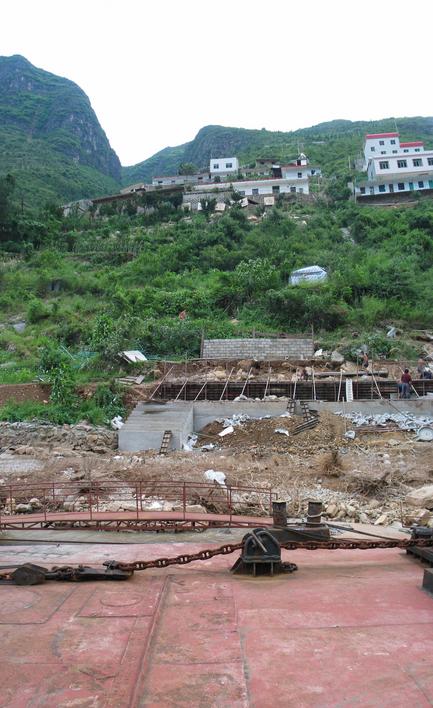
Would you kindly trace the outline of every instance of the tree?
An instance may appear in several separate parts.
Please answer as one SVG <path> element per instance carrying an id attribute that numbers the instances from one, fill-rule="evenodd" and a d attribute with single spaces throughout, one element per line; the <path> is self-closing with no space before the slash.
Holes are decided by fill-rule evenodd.
<path id="1" fill-rule="evenodd" d="M 7 223 L 11 216 L 12 206 L 11 201 L 11 197 L 15 188 L 15 178 L 9 174 L 0 178 L 0 226 Z"/>
<path id="2" fill-rule="evenodd" d="M 178 172 L 179 175 L 192 175 L 197 174 L 198 170 L 197 166 L 192 163 L 186 162 L 184 162 L 179 165 Z"/>

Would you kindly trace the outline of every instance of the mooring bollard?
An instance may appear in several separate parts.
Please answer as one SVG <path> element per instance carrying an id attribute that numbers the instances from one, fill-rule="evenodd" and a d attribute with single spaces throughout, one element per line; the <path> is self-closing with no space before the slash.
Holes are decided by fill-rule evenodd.
<path id="1" fill-rule="evenodd" d="M 306 522 L 308 526 L 312 526 L 321 525 L 321 518 L 323 507 L 322 502 L 318 501 L 308 501 L 307 521 Z"/>
<path id="2" fill-rule="evenodd" d="M 274 526 L 284 527 L 287 526 L 287 502 L 283 501 L 273 501 L 272 504 L 273 522 Z"/>

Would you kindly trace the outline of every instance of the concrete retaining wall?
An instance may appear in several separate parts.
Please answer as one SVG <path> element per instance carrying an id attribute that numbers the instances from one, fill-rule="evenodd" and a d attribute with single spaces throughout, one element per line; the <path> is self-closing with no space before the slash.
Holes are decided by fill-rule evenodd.
<path id="1" fill-rule="evenodd" d="M 230 417 L 235 414 L 245 414 L 253 418 L 259 418 L 267 415 L 274 416 L 278 416 L 285 412 L 287 407 L 287 400 L 280 401 L 265 401 L 261 402 L 249 401 L 236 402 L 230 401 L 200 402 L 194 403 L 194 431 L 201 431 L 205 426 L 216 419 Z"/>
<path id="2" fill-rule="evenodd" d="M 182 449 L 182 445 L 186 442 L 189 434 L 193 432 L 194 427 L 193 420 L 193 404 L 173 402 L 164 405 L 139 403 L 129 417 L 119 432 L 119 450 L 132 452 L 150 449 L 159 451 L 165 430 L 172 430 L 171 449 Z"/>
<path id="3" fill-rule="evenodd" d="M 310 359 L 314 354 L 314 344 L 312 339 L 308 338 L 283 338 L 279 339 L 263 338 L 254 338 L 250 339 L 217 339 L 203 340 L 202 357 L 208 359 L 254 359 L 258 361 L 269 360 L 300 359 Z"/>
<path id="4" fill-rule="evenodd" d="M 181 449 L 189 434 L 200 431 L 208 424 L 217 419 L 230 417 L 236 414 L 245 414 L 252 418 L 268 416 L 277 417 L 287 410 L 287 398 L 276 401 L 224 401 L 172 402 L 164 405 L 140 403 L 129 417 L 127 423 L 119 432 L 119 450 L 132 452 L 151 449 L 159 451 L 164 431 L 168 429 L 173 431 L 172 449 Z M 310 401 L 308 406 L 313 410 L 335 412 L 359 412 L 367 414 L 407 412 L 417 415 L 433 415 L 433 400 L 424 400 L 391 402 L 383 400 L 355 401 L 351 403 Z M 302 411 L 298 401 L 296 405 L 295 414 L 301 417 Z"/>

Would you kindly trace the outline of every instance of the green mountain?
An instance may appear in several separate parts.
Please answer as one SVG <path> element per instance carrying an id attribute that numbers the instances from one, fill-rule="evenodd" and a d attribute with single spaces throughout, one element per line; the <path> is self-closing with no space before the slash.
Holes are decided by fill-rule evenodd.
<path id="1" fill-rule="evenodd" d="M 67 201 L 118 190 L 121 168 L 119 159 L 111 147 L 86 94 L 73 82 L 35 67 L 22 56 L 16 55 L 9 57 L 0 57 L 0 174 L 13 173 L 17 181 L 17 192 L 26 204 L 31 206 L 48 200 Z"/>
<path id="2" fill-rule="evenodd" d="M 360 121 L 336 120 L 311 127 L 290 132 L 277 132 L 218 126 L 204 126 L 192 141 L 176 147 L 167 147 L 146 160 L 133 166 L 122 167 L 122 184 L 129 184 L 141 181 L 150 182 L 152 177 L 159 174 L 176 174 L 179 166 L 183 162 L 190 162 L 201 168 L 206 168 L 211 157 L 237 155 L 244 165 L 258 157 L 271 157 L 277 160 L 290 160 L 300 151 L 306 152 L 311 160 L 321 166 L 325 174 L 330 175 L 347 170 L 349 157 L 352 161 L 361 154 L 365 133 L 395 131 L 396 121 L 393 117 L 377 121 Z M 402 139 L 423 139 L 429 144 L 433 145 L 433 117 L 397 118 L 397 125 Z"/>

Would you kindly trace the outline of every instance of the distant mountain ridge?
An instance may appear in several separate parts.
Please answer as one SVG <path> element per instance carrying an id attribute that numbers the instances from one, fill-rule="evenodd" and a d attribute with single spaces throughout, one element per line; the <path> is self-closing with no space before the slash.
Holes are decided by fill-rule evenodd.
<path id="1" fill-rule="evenodd" d="M 423 139 L 433 147 L 433 117 L 389 118 L 377 121 L 360 121 L 336 120 L 290 132 L 258 130 L 211 125 L 201 128 L 193 140 L 178 146 L 168 147 L 136 165 L 121 167 L 119 158 L 111 147 L 86 94 L 74 82 L 37 68 L 19 54 L 9 57 L 0 57 L 0 176 L 11 172 L 17 180 L 16 196 L 26 205 L 34 207 L 49 201 L 60 203 L 119 192 L 120 185 L 151 181 L 152 177 L 163 174 L 176 174 L 182 162 L 194 163 L 198 168 L 207 169 L 211 157 L 238 156 L 243 164 L 252 164 L 257 157 L 271 157 L 280 161 L 292 159 L 300 150 L 306 152 L 312 162 L 320 165 L 325 175 L 344 174 L 348 168 L 348 157 L 353 159 L 361 152 L 364 133 L 395 130 L 396 124 L 403 140 Z"/>
<path id="2" fill-rule="evenodd" d="M 165 148 L 146 160 L 135 165 L 122 168 L 122 183 L 126 185 L 136 182 L 150 182 L 153 176 L 164 174 L 176 174 L 180 164 L 184 162 L 194 163 L 198 168 L 207 168 L 211 157 L 239 156 L 243 163 L 253 162 L 256 157 L 271 157 L 277 160 L 290 160 L 301 150 L 307 153 L 311 160 L 320 164 L 326 175 L 347 169 L 348 157 L 354 158 L 360 153 L 365 133 L 394 131 L 396 123 L 394 117 L 377 121 L 353 121 L 339 119 L 290 132 L 284 132 L 235 128 L 212 125 L 203 127 L 192 141 L 179 146 Z M 433 145 L 433 117 L 397 118 L 398 129 L 404 139 L 423 139 Z"/>
<path id="3" fill-rule="evenodd" d="M 18 54 L 10 57 L 0 57 L 0 173 L 11 172 L 16 175 L 21 188 L 30 182 L 40 197 L 77 198 L 90 195 L 96 190 L 101 193 L 115 189 L 120 180 L 121 167 L 119 158 L 111 147 L 86 94 L 73 82 L 35 67 L 26 59 Z"/>

